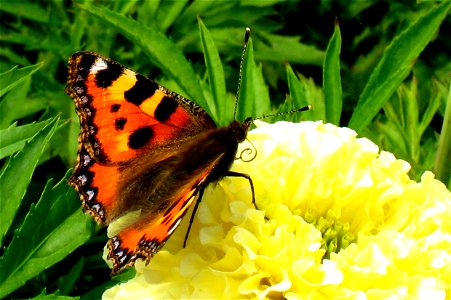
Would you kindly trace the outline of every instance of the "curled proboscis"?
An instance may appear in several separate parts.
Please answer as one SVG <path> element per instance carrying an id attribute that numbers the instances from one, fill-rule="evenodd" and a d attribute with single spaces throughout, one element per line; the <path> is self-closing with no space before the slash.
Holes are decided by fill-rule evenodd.
<path id="1" fill-rule="evenodd" d="M 240 154 L 239 155 L 236 159 L 239 159 L 243 161 L 244 162 L 249 162 L 253 160 L 257 155 L 257 151 L 252 143 L 251 142 L 252 147 L 247 147 L 241 150 Z"/>

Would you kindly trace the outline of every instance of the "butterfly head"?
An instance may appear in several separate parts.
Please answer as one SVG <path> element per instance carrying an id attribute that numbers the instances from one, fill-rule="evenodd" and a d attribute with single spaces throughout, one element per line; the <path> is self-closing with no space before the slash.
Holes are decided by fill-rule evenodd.
<path id="1" fill-rule="evenodd" d="M 242 124 L 238 121 L 233 121 L 229 126 L 232 133 L 232 134 L 238 143 L 239 143 L 245 140 L 248 131 L 253 120 L 252 118 L 247 118 Z"/>

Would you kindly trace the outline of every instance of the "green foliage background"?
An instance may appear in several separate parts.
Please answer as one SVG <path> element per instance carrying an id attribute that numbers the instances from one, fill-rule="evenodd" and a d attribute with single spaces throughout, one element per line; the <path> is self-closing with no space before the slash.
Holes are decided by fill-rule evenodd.
<path id="1" fill-rule="evenodd" d="M 0 298 L 99 298 L 106 288 L 132 275 L 129 271 L 111 279 L 100 254 L 106 239 L 104 230 L 99 230 L 90 218 L 81 212 L 78 195 L 65 183 L 76 160 L 79 126 L 73 102 L 64 92 L 67 58 L 76 51 L 89 50 L 104 54 L 202 105 L 222 127 L 232 120 L 245 27 L 253 28 L 244 63 L 242 81 L 236 118 L 259 117 L 311 105 L 312 111 L 271 117 L 264 120 L 320 120 L 351 128 L 412 165 L 411 177 L 417 180 L 425 170 L 432 170 L 450 188 L 451 145 L 450 36 L 449 2 L 363 1 L 281 1 L 275 0 L 209 1 L 21 1 L 0 1 L 0 157 L 1 161 L 0 180 Z"/>

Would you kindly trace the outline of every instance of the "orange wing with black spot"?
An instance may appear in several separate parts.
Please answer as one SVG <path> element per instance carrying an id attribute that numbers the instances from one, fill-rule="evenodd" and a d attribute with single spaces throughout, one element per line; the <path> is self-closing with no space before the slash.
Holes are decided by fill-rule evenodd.
<path id="1" fill-rule="evenodd" d="M 85 210 L 101 224 L 108 224 L 127 212 L 140 211 L 141 215 L 132 225 L 123 229 L 108 242 L 109 257 L 114 263 L 113 274 L 132 264 L 139 258 L 148 260 L 158 251 L 173 232 L 192 203 L 196 194 L 210 182 L 218 180 L 227 173 L 234 159 L 239 142 L 243 141 L 250 125 L 250 118 L 241 124 L 234 120 L 228 127 L 217 128 L 212 120 L 202 108 L 181 96 L 107 58 L 91 52 L 79 52 L 70 57 L 68 83 L 66 91 L 74 100 L 80 120 L 81 132 L 79 139 L 78 162 L 69 183 L 77 190 Z"/>
<path id="2" fill-rule="evenodd" d="M 182 134 L 196 134 L 203 130 L 216 127 L 210 117 L 199 107 L 192 102 L 170 91 L 153 81 L 109 59 L 90 52 L 78 52 L 69 59 L 69 77 L 66 92 L 74 98 L 82 129 L 81 139 L 90 155 L 100 162 L 117 162 L 139 156 L 157 146 Z"/>
<path id="3" fill-rule="evenodd" d="M 70 182 L 80 194 L 84 208 L 100 223 L 108 223 L 120 215 L 123 208 L 118 206 L 117 197 L 120 193 L 121 165 L 125 162 L 164 147 L 168 144 L 175 148 L 174 140 L 183 140 L 207 129 L 216 127 L 208 114 L 192 102 L 133 71 L 107 58 L 91 52 L 79 52 L 70 57 L 68 69 L 69 73 L 66 91 L 75 101 L 77 113 L 80 119 L 81 130 L 79 145 L 78 163 Z M 164 159 L 163 153 L 160 159 Z"/>

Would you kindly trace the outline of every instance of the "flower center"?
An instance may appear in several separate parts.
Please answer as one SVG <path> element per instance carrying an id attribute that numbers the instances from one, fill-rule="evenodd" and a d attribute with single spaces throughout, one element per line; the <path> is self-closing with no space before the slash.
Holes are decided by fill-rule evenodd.
<path id="1" fill-rule="evenodd" d="M 305 221 L 313 225 L 321 232 L 322 240 L 321 247 L 326 250 L 325 254 L 323 258 L 329 259 L 332 252 L 338 253 L 342 249 L 344 249 L 352 243 L 356 242 L 356 238 L 355 234 L 351 232 L 349 223 L 345 222 L 345 223 L 340 220 L 341 213 L 341 209 L 331 209 L 323 216 L 316 216 L 315 211 L 309 211 L 305 213 L 304 218 Z"/>

